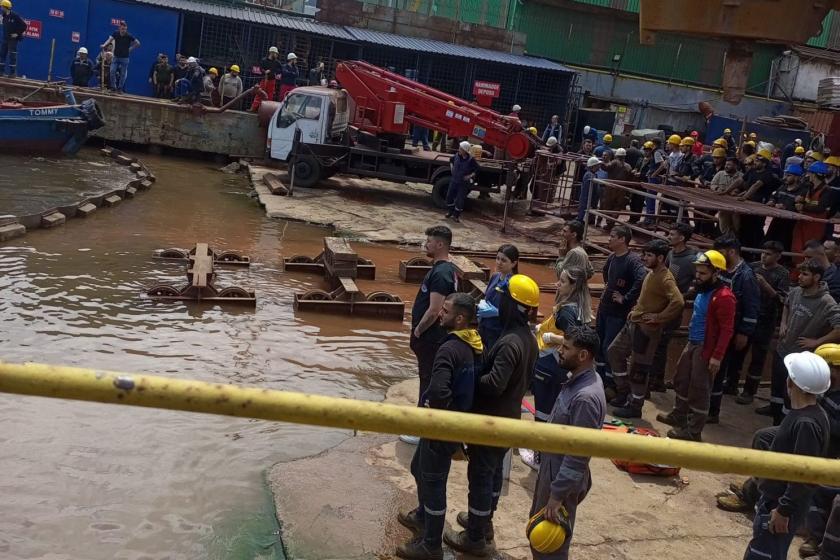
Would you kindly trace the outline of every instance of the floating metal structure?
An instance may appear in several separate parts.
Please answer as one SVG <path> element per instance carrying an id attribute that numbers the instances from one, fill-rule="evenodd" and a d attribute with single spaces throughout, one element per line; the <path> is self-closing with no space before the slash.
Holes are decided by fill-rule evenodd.
<path id="1" fill-rule="evenodd" d="M 214 265 L 250 266 L 251 262 L 251 258 L 235 251 L 226 251 L 209 248 L 212 255 Z M 180 248 L 155 249 L 154 258 L 167 260 L 188 261 L 196 249 L 189 250 Z"/>
<path id="2" fill-rule="evenodd" d="M 214 255 L 206 243 L 198 243 L 188 254 L 189 263 L 186 268 L 187 284 L 181 287 L 177 287 L 170 284 L 158 284 L 148 289 L 145 295 L 156 300 L 214 302 L 225 302 L 243 304 L 254 306 L 256 302 L 255 293 L 238 286 L 231 286 L 223 288 L 218 288 L 212 283 L 215 278 L 214 263 Z"/>

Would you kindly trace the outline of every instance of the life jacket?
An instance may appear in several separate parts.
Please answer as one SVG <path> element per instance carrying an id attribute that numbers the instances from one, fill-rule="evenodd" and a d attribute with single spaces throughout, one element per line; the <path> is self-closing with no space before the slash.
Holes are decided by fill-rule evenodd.
<path id="1" fill-rule="evenodd" d="M 666 477 L 677 476 L 680 471 L 680 467 L 662 464 L 657 464 L 641 463 L 620 459 L 612 459 L 613 464 L 619 469 L 632 474 L 640 474 Z M 624 424 L 619 421 L 605 422 L 602 428 L 607 431 L 653 437 L 660 437 L 658 432 L 653 429 L 637 427 Z"/>

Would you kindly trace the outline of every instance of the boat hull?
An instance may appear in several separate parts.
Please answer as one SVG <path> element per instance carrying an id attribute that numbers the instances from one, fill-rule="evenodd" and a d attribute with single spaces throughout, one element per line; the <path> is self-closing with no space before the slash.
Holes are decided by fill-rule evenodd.
<path id="1" fill-rule="evenodd" d="M 86 141 L 90 128 L 90 122 L 80 107 L 75 105 L 49 106 L 27 106 L 16 103 L 0 104 L 0 150 L 6 153 L 62 154 L 71 155 L 79 151 Z"/>

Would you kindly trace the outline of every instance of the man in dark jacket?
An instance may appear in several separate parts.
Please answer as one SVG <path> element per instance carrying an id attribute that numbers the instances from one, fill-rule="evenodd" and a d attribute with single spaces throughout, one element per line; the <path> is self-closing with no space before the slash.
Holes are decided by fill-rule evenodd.
<path id="1" fill-rule="evenodd" d="M 742 367 L 758 322 L 758 318 L 761 306 L 761 291 L 754 272 L 747 262 L 741 257 L 739 239 L 731 234 L 719 236 L 715 241 L 714 248 L 726 257 L 727 269 L 720 274 L 720 280 L 732 290 L 736 298 L 735 334 L 714 380 L 707 423 L 718 423 L 723 394 L 737 395 Z"/>
<path id="2" fill-rule="evenodd" d="M 466 412 L 471 408 L 474 388 L 474 366 L 480 363 L 483 350 L 481 338 L 476 330 L 469 328 L 475 316 L 475 301 L 468 294 L 457 292 L 446 297 L 441 311 L 440 326 L 448 332 L 446 339 L 437 351 L 430 383 L 422 398 L 424 405 L 431 408 Z M 439 441 L 421 438 L 411 463 L 411 471 L 416 483 L 419 506 L 408 513 L 400 513 L 397 518 L 401 524 L 417 532 L 420 537 L 397 547 L 396 556 L 411 560 L 431 560 L 443 558 L 442 541 L 446 509 L 446 487 L 452 456 L 460 447 L 458 443 Z"/>
<path id="3" fill-rule="evenodd" d="M 543 143 L 547 143 L 548 139 L 551 137 L 555 137 L 562 147 L 564 140 L 562 134 L 562 125 L 560 124 L 558 115 L 552 115 L 550 122 L 546 127 L 542 135 L 542 139 Z"/>
<path id="4" fill-rule="evenodd" d="M 77 56 L 71 64 L 70 73 L 73 86 L 88 87 L 90 80 L 93 76 L 95 70 L 93 62 L 89 59 L 86 47 L 81 47 L 78 51 Z"/>
<path id="5" fill-rule="evenodd" d="M 600 429 L 605 419 L 606 405 L 603 384 L 594 367 L 594 360 L 600 346 L 600 342 L 594 330 L 588 327 L 572 327 L 565 335 L 561 352 L 561 366 L 569 371 L 569 378 L 558 396 L 548 422 L 556 424 L 596 429 Z M 542 554 L 532 549 L 534 560 L 568 560 L 577 507 L 583 501 L 592 485 L 588 457 L 543 453 L 535 489 L 530 516 L 545 508 L 545 518 L 554 522 L 565 520 L 569 528 L 565 541 L 557 552 L 549 554 Z"/>
<path id="6" fill-rule="evenodd" d="M 502 291 L 499 314 L 503 329 L 501 336 L 485 358 L 484 374 L 479 377 L 472 412 L 482 414 L 516 419 L 520 418 L 521 400 L 530 385 L 535 363 L 538 356 L 538 345 L 528 322 L 539 306 L 539 287 L 533 279 L 521 274 L 514 274 L 506 284 L 497 288 Z M 466 530 L 457 533 L 451 530 L 444 531 L 444 541 L 455 551 L 484 557 L 491 550 L 488 540 L 492 540 L 492 518 L 501 491 L 503 458 L 509 449 L 470 444 L 468 471 L 469 494 L 468 498 L 469 512 L 465 520 L 463 514 L 458 515 L 459 524 L 466 521 Z"/>
<path id="7" fill-rule="evenodd" d="M 287 63 L 282 65 L 280 71 L 280 87 L 278 97 L 278 101 L 283 101 L 288 93 L 297 87 L 297 80 L 299 76 L 299 70 L 297 66 L 297 57 L 295 53 L 289 53 L 287 56 Z"/>
<path id="8" fill-rule="evenodd" d="M 465 201 L 470 190 L 471 181 L 479 169 L 479 165 L 470 153 L 471 146 L 469 142 L 463 140 L 459 145 L 459 151 L 450 158 L 451 175 L 446 200 L 448 211 L 445 218 L 458 222 L 465 205 Z"/>
<path id="9" fill-rule="evenodd" d="M 2 43 L 0 43 L 0 73 L 5 77 L 16 77 L 17 71 L 18 44 L 22 39 L 27 28 L 27 24 L 20 15 L 12 11 L 12 3 L 8 0 L 2 0 L 0 3 L 0 22 L 3 28 Z"/>

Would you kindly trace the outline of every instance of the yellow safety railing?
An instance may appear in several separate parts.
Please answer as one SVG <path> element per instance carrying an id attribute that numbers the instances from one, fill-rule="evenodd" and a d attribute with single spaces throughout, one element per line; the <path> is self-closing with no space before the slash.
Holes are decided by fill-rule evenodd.
<path id="1" fill-rule="evenodd" d="M 702 471 L 758 476 L 765 478 L 840 486 L 840 461 L 662 438 L 638 437 L 604 431 L 486 416 L 266 389 L 245 387 L 139 374 L 132 374 L 39 364 L 10 364 L 0 362 L 0 392 L 224 415 L 395 434 L 412 434 L 428 438 L 505 447 L 525 447 L 547 452 L 621 459 L 639 462 L 676 465 Z"/>

